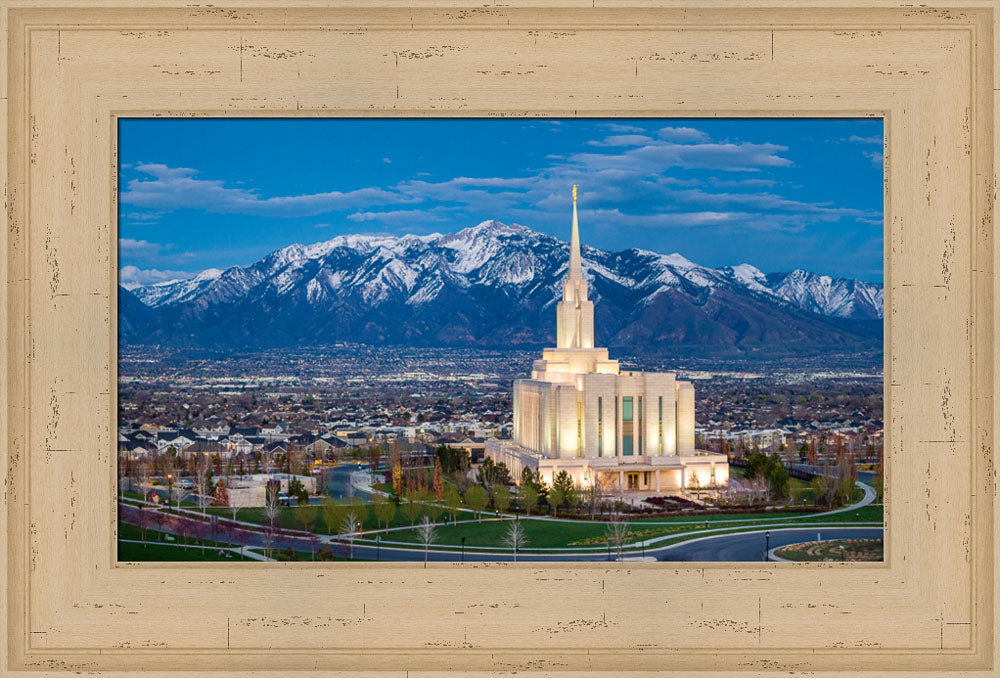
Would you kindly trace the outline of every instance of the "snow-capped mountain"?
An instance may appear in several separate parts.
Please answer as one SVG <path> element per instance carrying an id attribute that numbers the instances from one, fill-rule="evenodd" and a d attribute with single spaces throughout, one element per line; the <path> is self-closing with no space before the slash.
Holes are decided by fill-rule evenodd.
<path id="1" fill-rule="evenodd" d="M 823 276 L 801 270 L 796 270 L 789 273 L 777 273 L 768 275 L 766 284 L 774 294 L 803 308 L 820 314 L 845 318 L 867 318 L 874 319 L 883 317 L 883 289 L 881 285 L 850 279 Z"/>
<path id="2" fill-rule="evenodd" d="M 526 227 L 489 221 L 453 234 L 402 237 L 349 235 L 308 246 L 290 245 L 245 268 L 210 269 L 191 279 L 131 289 L 121 325 L 123 340 L 184 346 L 270 347 L 352 341 L 379 344 L 504 346 L 549 344 L 554 340 L 555 320 L 553 311 L 568 261 L 568 243 Z M 882 289 L 880 285 L 799 271 L 765 274 L 749 264 L 718 269 L 701 266 L 676 253 L 667 255 L 635 249 L 612 253 L 584 246 L 583 264 L 595 304 L 596 337 L 606 346 L 626 346 L 637 351 L 661 351 L 676 347 L 735 352 L 773 348 L 808 351 L 881 346 Z"/>

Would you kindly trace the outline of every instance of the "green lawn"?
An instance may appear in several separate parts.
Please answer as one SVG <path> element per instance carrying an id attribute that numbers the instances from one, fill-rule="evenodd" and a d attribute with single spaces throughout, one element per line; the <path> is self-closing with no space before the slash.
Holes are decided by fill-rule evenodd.
<path id="1" fill-rule="evenodd" d="M 293 506 L 291 507 L 283 507 L 278 519 L 278 525 L 284 528 L 301 530 L 304 526 L 296 519 L 299 513 L 299 507 Z M 238 509 L 237 520 L 261 525 L 265 525 L 267 521 L 263 507 Z M 311 529 L 318 534 L 328 534 L 328 529 L 321 508 Z M 402 507 L 398 507 L 394 518 L 390 523 L 389 527 L 401 527 L 409 525 L 411 521 L 403 515 Z M 376 518 L 370 504 L 362 527 L 366 530 L 376 530 Z M 232 518 L 232 511 L 224 507 L 208 507 L 206 512 L 228 518 Z M 444 518 L 446 514 L 442 513 L 440 519 Z M 387 527 L 382 523 L 381 528 Z M 339 531 L 339 527 L 334 532 Z M 419 517 L 416 522 L 420 521 Z"/>
<path id="2" fill-rule="evenodd" d="M 235 562 L 243 560 L 253 560 L 231 551 L 226 552 L 232 557 L 227 557 L 219 555 L 218 549 L 209 547 L 202 551 L 200 546 L 179 547 L 167 545 L 162 543 L 149 543 L 145 545 L 131 542 L 118 542 L 118 560 L 127 562 L 150 561 L 218 561 Z"/>
<path id="3" fill-rule="evenodd" d="M 184 537 L 148 528 L 145 531 L 145 541 L 149 543 L 178 544 L 182 546 L 185 544 Z M 119 539 L 136 540 L 143 540 L 142 530 L 136 526 L 128 523 L 118 522 L 118 529 Z M 207 539 L 203 541 L 206 546 L 230 546 L 228 542 L 214 541 Z M 196 545 L 200 550 L 201 542 L 196 539 L 190 537 L 186 540 L 188 545 Z"/>
<path id="4" fill-rule="evenodd" d="M 706 522 L 717 528 L 732 526 L 734 531 L 772 523 L 784 517 L 789 525 L 804 523 L 830 523 L 881 522 L 883 518 L 882 506 L 868 506 L 858 510 L 826 517 L 816 516 L 788 518 L 796 514 L 754 514 L 723 516 L 705 516 L 713 520 L 698 520 L 697 524 L 679 525 L 670 523 L 689 522 L 691 518 L 668 519 L 640 521 L 628 521 L 634 540 L 684 533 L 703 529 Z M 569 546 L 602 545 L 607 534 L 607 523 L 596 521 L 571 522 L 521 518 L 528 542 L 526 546 L 536 548 L 555 548 Z M 487 520 L 481 523 L 462 523 L 458 525 L 442 525 L 438 527 L 436 545 L 460 546 L 463 536 L 467 546 L 479 546 L 503 548 L 503 539 L 509 528 L 509 521 Z M 416 530 L 402 530 L 383 534 L 383 540 L 390 541 L 420 543 Z"/>

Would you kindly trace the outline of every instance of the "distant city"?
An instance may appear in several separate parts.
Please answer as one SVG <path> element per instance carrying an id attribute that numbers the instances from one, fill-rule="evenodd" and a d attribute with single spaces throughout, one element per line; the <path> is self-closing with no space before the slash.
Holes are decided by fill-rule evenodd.
<path id="1" fill-rule="evenodd" d="M 122 349 L 119 364 L 120 401 L 119 422 L 124 429 L 192 430 L 204 443 L 225 438 L 216 431 L 227 428 L 260 431 L 282 426 L 281 439 L 299 434 L 335 434 L 339 430 L 357 432 L 351 440 L 362 445 L 396 442 L 431 446 L 466 438 L 480 442 L 488 436 L 509 437 L 512 420 L 511 383 L 530 369 L 536 352 L 469 349 L 378 347 L 346 344 L 337 346 L 273 350 L 222 357 L 210 351 L 133 346 Z M 634 356 L 621 358 L 623 366 L 673 370 L 697 384 L 696 430 L 700 446 L 718 446 L 721 438 L 734 450 L 758 448 L 795 457 L 803 442 L 832 453 L 839 440 L 861 459 L 882 451 L 883 382 L 880 355 L 787 359 L 776 366 L 773 362 L 681 360 Z"/>

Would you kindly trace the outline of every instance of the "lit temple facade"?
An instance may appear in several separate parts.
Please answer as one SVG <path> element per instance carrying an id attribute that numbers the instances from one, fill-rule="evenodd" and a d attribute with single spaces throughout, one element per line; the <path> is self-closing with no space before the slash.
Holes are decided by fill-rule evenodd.
<path id="1" fill-rule="evenodd" d="M 546 483 L 564 469 L 583 487 L 599 479 L 605 487 L 648 495 L 694 487 L 704 488 L 728 484 L 727 456 L 695 450 L 694 388 L 690 382 L 678 380 L 674 373 L 648 373 L 620 370 L 618 361 L 609 359 L 608 349 L 594 346 L 593 302 L 588 299 L 588 289 L 582 266 L 574 184 L 569 267 L 557 308 L 557 347 L 544 349 L 541 359 L 534 362 L 530 379 L 515 379 L 513 391 L 513 440 L 487 440 L 486 452 L 496 463 L 504 462 L 517 482 L 525 465 L 539 472 Z"/>

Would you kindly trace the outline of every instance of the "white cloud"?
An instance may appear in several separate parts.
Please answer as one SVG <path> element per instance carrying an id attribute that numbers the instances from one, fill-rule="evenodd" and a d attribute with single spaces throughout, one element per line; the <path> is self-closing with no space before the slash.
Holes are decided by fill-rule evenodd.
<path id="1" fill-rule="evenodd" d="M 616 123 L 609 123 L 604 126 L 610 131 L 618 133 L 644 133 L 647 131 L 642 127 L 632 125 Z"/>
<path id="2" fill-rule="evenodd" d="M 152 177 L 148 180 L 134 179 L 128 182 L 127 189 L 121 196 L 122 202 L 142 207 L 168 210 L 185 208 L 202 209 L 208 211 L 290 217 L 313 216 L 326 212 L 372 205 L 406 202 L 408 198 L 400 193 L 372 187 L 343 192 L 337 191 L 291 196 L 262 197 L 252 190 L 225 187 L 223 180 L 196 179 L 197 170 L 189 168 L 173 168 L 157 163 L 138 164 L 136 169 Z"/>
<path id="3" fill-rule="evenodd" d="M 357 212 L 347 215 L 347 219 L 355 223 L 368 222 L 377 222 L 386 225 L 407 227 L 410 233 L 422 230 L 422 226 L 427 223 L 442 223 L 446 221 L 445 215 L 459 211 L 463 208 L 456 207 L 438 206 L 430 209 L 423 209 Z"/>
<path id="4" fill-rule="evenodd" d="M 864 156 L 870 159 L 873 165 L 880 168 L 884 166 L 884 157 L 882 152 L 878 151 L 864 151 Z"/>
<path id="5" fill-rule="evenodd" d="M 720 179 L 716 177 L 712 177 L 708 180 L 711 185 L 716 187 L 739 188 L 770 188 L 776 185 L 775 180 L 757 179 L 727 180 Z"/>
<path id="6" fill-rule="evenodd" d="M 676 227 L 690 227 L 712 225 L 730 221 L 740 215 L 728 212 L 703 211 L 693 212 L 667 212 L 641 215 L 622 213 L 618 208 L 608 209 L 584 210 L 580 217 L 590 223 L 598 223 L 606 225 L 653 228 Z"/>
<path id="7" fill-rule="evenodd" d="M 857 135 L 851 135 L 848 139 L 848 141 L 858 143 L 876 144 L 881 145 L 883 144 L 883 138 L 880 136 L 872 136 L 864 137 Z"/>
<path id="8" fill-rule="evenodd" d="M 657 131 L 658 136 L 662 139 L 677 141 L 707 141 L 711 138 L 706 133 L 691 127 L 672 127 L 668 126 L 662 128 Z"/>
<path id="9" fill-rule="evenodd" d="M 196 273 L 182 271 L 161 270 L 153 269 L 141 269 L 135 266 L 129 265 L 121 268 L 119 272 L 119 284 L 126 289 L 132 289 L 146 285 L 162 282 L 192 278 Z"/>
<path id="10" fill-rule="evenodd" d="M 759 210 L 793 212 L 798 213 L 804 217 L 808 215 L 830 219 L 837 219 L 845 217 L 859 217 L 874 218 L 880 214 L 874 211 L 832 206 L 828 203 L 810 203 L 788 199 L 771 193 L 712 193 L 696 189 L 686 189 L 673 192 L 678 200 L 700 204 L 730 205 L 735 204 L 755 208 Z"/>
<path id="11" fill-rule="evenodd" d="M 606 137 L 602 140 L 592 140 L 587 142 L 588 145 L 595 146 L 636 146 L 646 144 L 654 141 L 651 137 L 639 134 L 623 134 L 621 135 L 613 135 Z"/>
<path id="12" fill-rule="evenodd" d="M 119 252 L 123 255 L 127 255 L 133 257 L 145 257 L 154 256 L 159 253 L 161 246 L 158 244 L 149 242 L 145 240 L 140 240 L 128 238 L 119 238 Z"/>

